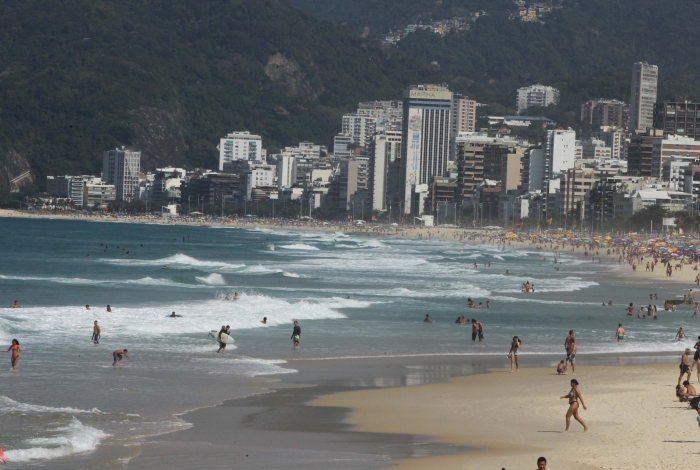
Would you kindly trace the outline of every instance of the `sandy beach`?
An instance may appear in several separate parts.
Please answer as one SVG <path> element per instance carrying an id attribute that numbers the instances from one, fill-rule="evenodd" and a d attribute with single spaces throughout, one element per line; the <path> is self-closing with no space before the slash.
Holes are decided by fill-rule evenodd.
<path id="1" fill-rule="evenodd" d="M 449 383 L 400 388 L 358 391 L 325 396 L 312 403 L 316 406 L 353 408 L 348 420 L 359 432 L 422 434 L 436 437 L 440 442 L 458 445 L 472 445 L 483 449 L 469 454 L 404 460 L 399 468 L 417 470 L 506 468 L 511 469 L 535 468 L 538 456 L 544 455 L 548 460 L 548 467 L 554 469 L 591 470 L 596 469 L 650 469 L 667 468 L 690 469 L 697 468 L 698 425 L 695 412 L 675 398 L 674 391 L 678 369 L 671 363 L 637 366 L 580 366 L 576 374 L 588 410 L 580 413 L 591 430 L 583 434 L 581 425 L 572 420 L 571 433 L 563 434 L 568 401 L 558 398 L 568 393 L 570 376 L 557 376 L 552 368 L 521 369 L 519 374 L 497 368 L 489 374 L 454 378 Z"/>

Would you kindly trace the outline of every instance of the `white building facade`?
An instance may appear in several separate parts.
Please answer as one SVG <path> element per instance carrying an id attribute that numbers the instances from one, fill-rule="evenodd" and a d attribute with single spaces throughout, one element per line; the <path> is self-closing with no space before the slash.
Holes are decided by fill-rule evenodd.
<path id="1" fill-rule="evenodd" d="M 517 106 L 518 114 L 530 107 L 537 106 L 544 107 L 557 104 L 559 100 L 559 91 L 555 88 L 548 86 L 546 86 L 539 84 L 538 84 L 520 88 L 517 91 Z"/>
<path id="2" fill-rule="evenodd" d="M 254 135 L 247 131 L 243 132 L 234 132 L 229 134 L 220 140 L 219 149 L 220 154 L 219 159 L 219 170 L 223 172 L 224 164 L 239 160 L 245 160 L 258 162 L 262 162 L 263 158 L 262 138 L 258 135 Z"/>
<path id="3" fill-rule="evenodd" d="M 658 69 L 657 65 L 651 65 L 645 62 L 638 62 L 633 65 L 631 85 L 630 126 L 630 131 L 639 130 L 643 130 L 653 126 L 653 119 L 654 107 L 657 97 Z"/>
<path id="4" fill-rule="evenodd" d="M 103 152 L 103 170 L 102 181 L 107 185 L 114 185 L 116 192 L 116 200 L 130 201 L 133 200 L 134 194 L 139 185 L 140 165 L 140 151 L 129 151 L 123 147 L 120 149 L 111 150 Z"/>

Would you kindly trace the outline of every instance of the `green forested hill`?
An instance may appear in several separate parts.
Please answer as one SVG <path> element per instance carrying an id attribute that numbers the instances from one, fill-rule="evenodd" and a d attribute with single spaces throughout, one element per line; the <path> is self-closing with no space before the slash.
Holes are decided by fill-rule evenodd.
<path id="1" fill-rule="evenodd" d="M 236 129 L 262 134 L 267 147 L 290 145 L 306 139 L 327 143 L 340 128 L 339 115 L 363 99 L 399 97 L 403 85 L 429 79 L 432 71 L 407 60 L 399 51 L 387 55 L 375 42 L 367 41 L 348 31 L 303 14 L 287 0 L 24 0 L 0 0 L 0 188 L 22 171 L 28 162 L 36 177 L 36 185 L 43 186 L 45 174 L 100 172 L 102 151 L 122 144 L 143 149 L 142 167 L 149 170 L 160 164 L 216 165 L 218 138 Z"/>
<path id="2" fill-rule="evenodd" d="M 369 26 L 371 37 L 419 19 L 424 22 L 460 15 L 465 11 L 485 10 L 487 14 L 473 23 L 469 32 L 442 36 L 422 31 L 408 36 L 399 43 L 399 50 L 420 61 L 437 61 L 445 75 L 473 81 L 471 94 L 484 101 L 497 101 L 513 107 L 515 88 L 537 82 L 564 84 L 574 81 L 579 85 L 575 91 L 589 99 L 597 96 L 601 78 L 618 80 L 613 88 L 624 92 L 610 98 L 628 99 L 631 64 L 637 61 L 647 61 L 659 65 L 661 78 L 660 98 L 671 98 L 679 94 L 700 100 L 697 83 L 700 76 L 700 50 L 697 46 L 697 30 L 700 23 L 700 0 L 563 0 L 562 7 L 544 17 L 544 24 L 509 19 L 509 14 L 515 11 L 517 5 L 510 0 L 293 0 L 299 7 L 319 16 L 345 25 L 356 33 L 367 32 L 364 26 Z M 589 90 L 583 76 L 595 81 Z"/>

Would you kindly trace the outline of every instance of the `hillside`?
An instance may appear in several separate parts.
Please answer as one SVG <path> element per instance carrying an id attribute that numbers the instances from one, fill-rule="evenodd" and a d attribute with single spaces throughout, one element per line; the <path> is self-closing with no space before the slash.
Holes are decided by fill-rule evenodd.
<path id="1" fill-rule="evenodd" d="M 387 55 L 376 42 L 363 40 L 351 32 L 302 13 L 285 0 L 29 0 L 0 0 L 0 35 L 0 190 L 8 190 L 12 179 L 31 170 L 29 176 L 14 183 L 21 188 L 44 186 L 46 174 L 100 173 L 102 151 L 124 144 L 143 150 L 142 167 L 148 171 L 161 164 L 216 167 L 218 139 L 229 131 L 246 129 L 263 135 L 265 145 L 272 148 L 307 140 L 328 143 L 340 125 L 340 114 L 364 99 L 398 97 L 406 83 L 428 80 L 433 72 L 394 51 Z"/>
<path id="2" fill-rule="evenodd" d="M 661 75 L 659 97 L 666 100 L 681 95 L 700 100 L 700 92 L 697 83 L 700 72 L 700 49 L 693 47 L 696 27 L 700 20 L 700 0 L 563 0 L 562 7 L 543 16 L 543 23 L 509 19 L 516 8 L 515 1 L 494 0 L 293 0 L 299 7 L 319 16 L 345 25 L 357 34 L 368 34 L 375 37 L 411 22 L 460 16 L 466 11 L 484 10 L 486 14 L 472 23 L 469 31 L 441 36 L 424 30 L 411 34 L 398 43 L 398 49 L 418 61 L 437 62 L 449 81 L 457 81 L 465 91 L 483 102 L 513 107 L 517 87 L 539 82 L 562 86 L 565 92 L 573 92 L 572 100 L 596 98 L 604 91 L 611 90 L 607 97 L 628 100 L 631 63 L 644 60 L 659 65 Z"/>

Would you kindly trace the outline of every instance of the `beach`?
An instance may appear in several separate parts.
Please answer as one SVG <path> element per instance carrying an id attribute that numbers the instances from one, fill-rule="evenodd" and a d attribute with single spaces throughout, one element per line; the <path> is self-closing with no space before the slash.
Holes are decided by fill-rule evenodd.
<path id="1" fill-rule="evenodd" d="M 578 362 L 583 395 L 601 403 L 609 395 L 642 390 L 645 401 L 661 393 L 672 407 L 679 353 L 695 341 L 672 341 L 680 325 L 693 338 L 699 334 L 690 306 L 680 306 L 677 312 L 660 311 L 658 320 L 625 317 L 626 304 L 644 305 L 653 291 L 662 299 L 681 299 L 689 286 L 658 272 L 651 276 L 604 259 L 595 263 L 581 253 L 562 250 L 554 266 L 556 246 L 514 241 L 505 246 L 464 238 L 465 230 L 407 229 L 390 233 L 326 226 L 324 230 L 249 224 L 99 223 L 108 221 L 9 217 L 2 220 L 4 264 L 0 270 L 0 299 L 8 305 L 17 299 L 23 308 L 0 310 L 0 343 L 19 338 L 23 351 L 18 372 L 0 369 L 0 414 L 11 431 L 0 443 L 8 456 L 23 467 L 80 468 L 230 468 L 231 463 L 245 463 L 246 468 L 309 468 L 378 469 L 401 465 L 421 465 L 424 459 L 488 458 L 489 449 L 498 449 L 498 433 L 476 435 L 452 425 L 437 429 L 443 421 L 438 408 L 423 421 L 400 421 L 411 414 L 402 408 L 383 407 L 388 414 L 380 424 L 359 419 L 385 393 L 425 401 L 437 395 L 445 406 L 462 401 L 468 415 L 490 407 L 471 388 L 486 396 L 503 394 L 504 409 L 523 409 L 515 427 L 529 437 L 528 421 L 547 431 L 562 427 L 566 404 L 557 398 L 569 391 L 565 378 L 551 376 L 553 365 L 563 358 L 562 344 L 568 330 L 575 329 L 580 342 Z M 523 339 L 523 369 L 517 374 L 502 373 L 510 340 L 516 334 Z M 538 434 L 517 443 L 512 462 L 534 465 L 528 458 L 546 447 Z M 224 357 L 207 333 L 229 323 L 236 341 Z M 458 316 L 477 319 L 485 324 L 485 342 L 471 342 L 470 326 L 454 323 Z M 658 415 L 676 427 L 697 426 L 692 411 L 684 415 Z M 110 351 L 128 347 L 131 359 L 112 369 Z M 644 366 L 661 391 L 646 387 L 632 371 Z M 290 339 L 292 320 L 301 321 L 301 348 L 293 350 Z M 103 337 L 99 347 L 89 341 L 94 319 L 102 325 Z M 612 337 L 619 321 L 627 328 L 627 341 L 619 345 Z M 520 294 L 520 286 L 527 281 L 536 286 L 536 293 Z M 623 392 L 617 389 L 622 376 L 636 385 Z M 492 307 L 466 309 L 469 299 Z M 237 302 L 225 301 L 225 294 L 240 293 Z M 595 466 L 581 453 L 573 461 Z M 593 417 L 592 430 L 607 428 Z M 173 310 L 183 317 L 165 319 Z M 434 323 L 422 322 L 429 313 Z"/>

